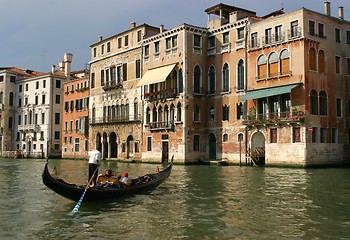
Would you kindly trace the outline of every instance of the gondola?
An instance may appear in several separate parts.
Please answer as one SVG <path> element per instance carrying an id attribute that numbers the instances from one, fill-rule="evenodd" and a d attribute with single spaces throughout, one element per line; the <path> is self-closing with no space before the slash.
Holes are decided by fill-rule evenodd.
<path id="1" fill-rule="evenodd" d="M 171 172 L 172 166 L 172 161 L 166 168 L 156 173 L 148 174 L 137 178 L 133 180 L 133 184 L 127 187 L 105 186 L 97 185 L 93 187 L 88 188 L 85 194 L 84 202 L 101 200 L 112 199 L 125 196 L 142 193 L 150 191 L 156 188 L 168 178 Z M 46 163 L 42 176 L 43 182 L 46 186 L 55 192 L 64 197 L 70 199 L 74 201 L 78 201 L 81 197 L 84 191 L 86 186 L 82 185 L 71 184 L 66 182 L 62 179 L 53 177 L 50 173 L 48 167 L 48 163 Z"/>

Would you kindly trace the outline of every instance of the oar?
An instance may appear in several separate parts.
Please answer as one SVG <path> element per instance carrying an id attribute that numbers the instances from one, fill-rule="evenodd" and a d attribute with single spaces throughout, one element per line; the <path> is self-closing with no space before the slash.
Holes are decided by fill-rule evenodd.
<path id="1" fill-rule="evenodd" d="M 94 172 L 91 178 L 86 186 L 84 191 L 81 197 L 78 202 L 75 206 L 71 212 L 71 213 L 75 213 L 78 212 L 80 205 L 81 205 L 86 192 L 89 187 L 91 182 L 93 179 L 96 172 L 98 168 L 99 167 L 97 167 Z"/>

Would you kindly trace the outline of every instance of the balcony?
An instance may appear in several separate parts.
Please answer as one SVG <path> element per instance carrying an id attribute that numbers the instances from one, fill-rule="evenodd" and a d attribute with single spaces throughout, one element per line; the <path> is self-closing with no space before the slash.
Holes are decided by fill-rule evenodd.
<path id="1" fill-rule="evenodd" d="M 115 116 L 110 116 L 94 118 L 90 118 L 89 120 L 89 124 L 121 124 L 130 123 L 141 122 L 141 115 L 139 114 L 135 114 L 137 115 L 133 115 L 121 116 L 123 115 Z"/>
<path id="2" fill-rule="evenodd" d="M 40 130 L 40 128 L 38 124 L 27 124 L 23 125 L 18 125 L 18 130 L 22 132 L 39 132 Z"/>
<path id="3" fill-rule="evenodd" d="M 151 131 L 168 130 L 173 130 L 175 129 L 175 125 L 173 121 L 165 121 L 161 122 L 152 122 L 148 123 L 149 130 Z"/>
<path id="4" fill-rule="evenodd" d="M 244 115 L 242 119 L 242 124 L 247 126 L 274 125 L 279 125 L 295 123 L 303 123 L 305 119 L 305 115 L 304 112 L 300 111 L 290 111 L 275 113 L 270 113 L 251 115 Z"/>
<path id="5" fill-rule="evenodd" d="M 103 90 L 107 91 L 115 88 L 118 89 L 123 87 L 122 83 L 117 83 L 114 81 L 111 81 L 104 83 L 103 87 L 102 85 Z"/>
<path id="6" fill-rule="evenodd" d="M 167 89 L 151 92 L 145 93 L 144 95 L 144 99 L 148 101 L 154 101 L 167 99 L 171 98 L 175 98 L 175 97 L 177 94 L 177 90 L 174 88 L 169 88 L 171 89 Z"/>

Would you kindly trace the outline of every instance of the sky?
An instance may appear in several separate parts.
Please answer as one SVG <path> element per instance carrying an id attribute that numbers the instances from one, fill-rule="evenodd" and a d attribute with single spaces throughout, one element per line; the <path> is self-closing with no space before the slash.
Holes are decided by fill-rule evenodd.
<path id="1" fill-rule="evenodd" d="M 317 12 L 324 13 L 324 0 L 175 0 L 97 0 L 0 0 L 0 67 L 16 67 L 45 72 L 49 72 L 53 64 L 57 66 L 59 62 L 63 60 L 64 53 L 73 53 L 72 71 L 84 69 L 90 60 L 90 46 L 98 41 L 98 37 L 107 38 L 130 29 L 130 22 L 136 22 L 137 25 L 146 24 L 157 27 L 164 25 L 165 29 L 170 29 L 185 23 L 200 27 L 207 27 L 207 15 L 204 10 L 216 4 L 222 3 L 257 12 L 257 16 L 263 16 L 283 7 L 285 12 L 293 11 L 303 7 Z M 350 0 L 328 0 L 331 4 L 331 16 L 338 17 L 338 6 L 343 6 L 345 20 L 350 21 Z"/>

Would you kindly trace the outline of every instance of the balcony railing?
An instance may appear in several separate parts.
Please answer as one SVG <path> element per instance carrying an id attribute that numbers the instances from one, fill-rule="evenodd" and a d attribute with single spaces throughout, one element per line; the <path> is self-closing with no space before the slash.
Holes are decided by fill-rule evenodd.
<path id="1" fill-rule="evenodd" d="M 104 117 L 90 118 L 89 121 L 90 124 L 101 124 L 120 123 L 126 123 L 130 122 L 131 123 L 140 122 L 141 120 L 141 115 L 139 114 L 135 114 L 137 115 L 133 115 L 121 116 L 123 115 L 117 116 L 108 116 Z"/>
<path id="2" fill-rule="evenodd" d="M 39 125 L 37 124 L 26 124 L 22 125 L 18 125 L 18 129 L 19 131 L 32 132 L 39 132 Z"/>
<path id="3" fill-rule="evenodd" d="M 164 121 L 160 122 L 152 122 L 148 123 L 149 128 L 152 132 L 153 129 L 153 131 L 158 130 L 174 130 L 175 128 L 175 126 L 174 121 Z"/>
<path id="4" fill-rule="evenodd" d="M 103 86 L 102 87 L 105 91 L 108 90 L 110 90 L 116 88 L 121 88 L 123 87 L 122 83 L 118 83 L 114 81 L 108 81 L 110 82 L 105 82 Z"/>
<path id="5" fill-rule="evenodd" d="M 160 100 L 170 98 L 174 98 L 177 94 L 177 90 L 174 88 L 170 88 L 172 89 L 167 89 L 151 92 L 145 93 L 144 96 L 145 100 L 152 101 L 156 100 Z"/>
<path id="6" fill-rule="evenodd" d="M 284 112 L 280 112 L 268 113 L 252 115 L 244 115 L 242 119 L 242 124 L 249 126 L 268 125 L 278 125 L 292 123 L 300 123 L 304 122 L 305 116 L 304 112 L 300 111 L 288 111 Z"/>

